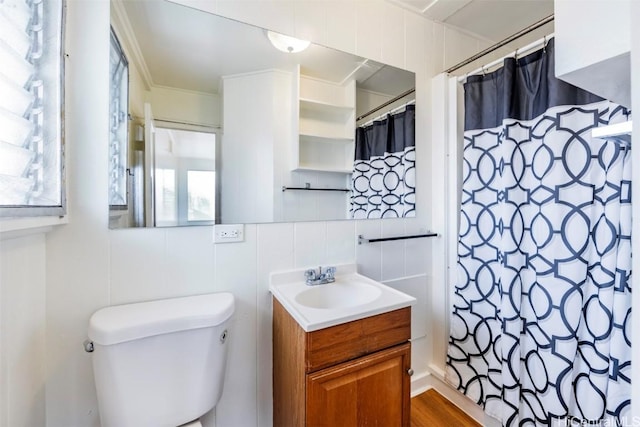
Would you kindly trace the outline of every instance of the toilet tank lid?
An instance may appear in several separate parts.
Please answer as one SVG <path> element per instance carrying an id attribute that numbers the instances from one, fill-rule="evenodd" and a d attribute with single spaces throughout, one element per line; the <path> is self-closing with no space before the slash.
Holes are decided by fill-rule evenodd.
<path id="1" fill-rule="evenodd" d="M 234 311 L 234 296 L 230 293 L 216 293 L 210 294 L 152 301 L 106 307 L 95 312 L 90 318 L 88 335 L 93 342 L 102 345 L 109 345 L 162 334 L 214 326 L 218 325 L 230 318 Z"/>

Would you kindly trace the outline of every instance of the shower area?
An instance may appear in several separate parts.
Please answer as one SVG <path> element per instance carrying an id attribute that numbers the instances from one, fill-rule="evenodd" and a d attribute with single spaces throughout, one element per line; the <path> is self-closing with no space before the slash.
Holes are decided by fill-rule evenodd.
<path id="1" fill-rule="evenodd" d="M 433 372 L 492 417 L 489 425 L 518 426 L 630 426 L 636 419 L 632 410 L 631 292 L 632 284 L 632 176 L 631 109 L 565 82 L 555 76 L 557 55 L 555 34 L 549 33 L 542 38 L 464 75 L 451 70 L 432 79 L 434 123 L 443 124 L 433 129 L 433 143 L 433 176 L 447 176 L 443 191 L 433 196 L 444 208 L 434 208 L 434 222 L 440 222 L 448 237 L 433 247 L 447 254 L 444 266 L 434 266 L 436 281 L 440 276 L 448 286 L 433 291 L 435 316 L 445 319 L 435 346 Z M 552 16 L 514 37 L 510 42 L 554 20 Z M 482 58 L 483 52 L 468 62 Z"/>

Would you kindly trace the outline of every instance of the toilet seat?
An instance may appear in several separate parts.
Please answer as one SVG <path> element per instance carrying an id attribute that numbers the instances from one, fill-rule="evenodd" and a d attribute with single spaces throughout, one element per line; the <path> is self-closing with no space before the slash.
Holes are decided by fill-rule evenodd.
<path id="1" fill-rule="evenodd" d="M 200 421 L 199 420 L 195 420 L 189 423 L 185 424 L 177 427 L 202 427 L 202 425 Z"/>

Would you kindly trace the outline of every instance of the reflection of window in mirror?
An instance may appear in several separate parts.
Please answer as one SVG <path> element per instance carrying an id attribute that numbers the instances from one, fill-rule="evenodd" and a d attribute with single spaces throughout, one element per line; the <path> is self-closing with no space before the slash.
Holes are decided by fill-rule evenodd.
<path id="1" fill-rule="evenodd" d="M 191 130 L 156 127 L 154 146 L 154 164 L 156 180 L 155 202 L 156 208 L 156 226 L 168 226 L 214 224 L 216 209 L 216 137 L 215 133 L 200 132 Z"/>
<path id="2" fill-rule="evenodd" d="M 156 218 L 156 224 L 160 226 L 165 225 L 177 225 L 177 215 L 178 209 L 176 193 L 176 183 L 175 170 L 171 169 L 157 169 L 155 171 L 155 196 Z"/>
<path id="3" fill-rule="evenodd" d="M 215 218 L 215 171 L 202 171 L 188 170 L 187 175 L 188 207 L 187 219 L 189 222 L 196 221 L 213 221 Z"/>
<path id="4" fill-rule="evenodd" d="M 128 61 L 123 51 L 115 32 L 111 28 L 110 67 L 110 110 L 109 175 L 109 204 L 112 209 L 127 209 L 127 183 L 128 107 Z"/>

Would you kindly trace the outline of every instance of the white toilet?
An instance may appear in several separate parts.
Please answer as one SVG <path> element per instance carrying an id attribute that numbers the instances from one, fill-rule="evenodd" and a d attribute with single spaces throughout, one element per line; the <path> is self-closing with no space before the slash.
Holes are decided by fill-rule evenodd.
<path id="1" fill-rule="evenodd" d="M 91 316 L 89 327 L 89 348 L 93 349 L 93 367 L 102 427 L 174 427 L 189 423 L 189 427 L 201 425 L 197 420 L 216 405 L 222 393 L 228 346 L 228 328 L 234 309 L 234 296 L 229 293 L 212 294 L 114 306 L 100 309 Z"/>

